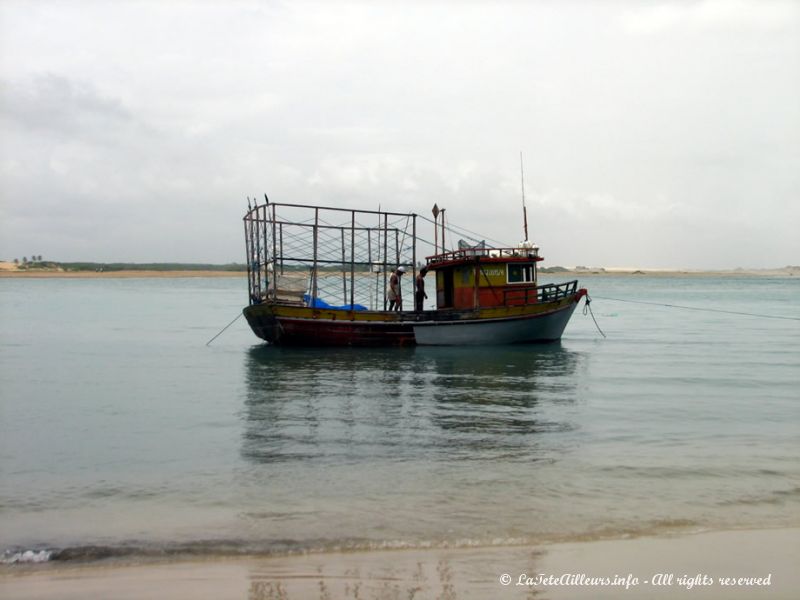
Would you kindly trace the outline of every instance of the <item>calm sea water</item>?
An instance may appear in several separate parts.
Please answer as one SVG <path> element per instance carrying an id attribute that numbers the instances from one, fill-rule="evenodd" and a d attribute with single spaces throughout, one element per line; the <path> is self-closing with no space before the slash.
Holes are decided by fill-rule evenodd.
<path id="1" fill-rule="evenodd" d="M 622 303 L 598 297 L 668 303 L 800 318 L 800 281 L 794 279 L 598 277 L 582 281 L 596 298 L 591 307 L 608 338 L 603 340 L 589 317 L 577 310 L 560 344 L 523 347 L 305 350 L 264 347 L 241 319 L 210 346 L 204 344 L 240 311 L 247 294 L 244 279 L 0 280 L 0 550 L 9 563 L 23 550 L 56 551 L 33 556 L 88 557 L 186 552 L 218 553 L 493 544 L 584 539 L 700 529 L 800 525 L 800 321 L 767 319 Z"/>

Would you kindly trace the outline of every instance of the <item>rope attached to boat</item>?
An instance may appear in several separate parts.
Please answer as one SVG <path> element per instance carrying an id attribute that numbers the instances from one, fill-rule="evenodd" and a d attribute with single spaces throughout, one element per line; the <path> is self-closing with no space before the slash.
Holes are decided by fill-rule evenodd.
<path id="1" fill-rule="evenodd" d="M 593 320 L 595 325 L 602 336 L 604 338 L 608 337 L 606 335 L 599 326 L 594 316 L 590 305 L 591 303 L 591 298 L 587 293 L 585 297 L 585 302 L 583 312 L 585 316 L 588 312 L 591 316 Z"/>
<path id="2" fill-rule="evenodd" d="M 243 316 L 243 312 L 240 312 L 237 317 L 233 320 L 221 330 L 212 338 L 206 343 L 206 346 L 210 345 L 214 340 L 218 337 L 242 316 Z"/>
<path id="3" fill-rule="evenodd" d="M 687 306 L 653 302 L 597 296 L 597 298 L 613 301 L 665 307 L 699 311 L 721 313 L 762 318 L 766 318 L 788 320 L 800 321 L 800 317 L 762 314 L 727 310 L 710 308 Z M 587 297 L 587 306 L 588 304 L 588 295 Z"/>

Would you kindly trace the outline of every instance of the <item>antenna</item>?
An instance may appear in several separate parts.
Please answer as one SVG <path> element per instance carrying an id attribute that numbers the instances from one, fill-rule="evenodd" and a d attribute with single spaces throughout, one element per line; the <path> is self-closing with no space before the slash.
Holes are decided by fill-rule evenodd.
<path id="1" fill-rule="evenodd" d="M 520 150 L 520 160 L 521 176 L 522 196 L 524 227 L 525 241 L 528 241 L 528 232 L 527 213 L 525 201 L 524 173 L 523 162 L 523 156 Z"/>

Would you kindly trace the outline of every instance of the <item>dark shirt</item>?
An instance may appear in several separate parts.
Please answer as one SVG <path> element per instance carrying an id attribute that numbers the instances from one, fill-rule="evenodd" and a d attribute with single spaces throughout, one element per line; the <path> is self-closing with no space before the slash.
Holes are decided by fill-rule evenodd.
<path id="1" fill-rule="evenodd" d="M 422 274 L 418 274 L 416 278 L 416 289 L 418 294 L 424 294 L 425 292 L 425 285 L 424 278 Z"/>

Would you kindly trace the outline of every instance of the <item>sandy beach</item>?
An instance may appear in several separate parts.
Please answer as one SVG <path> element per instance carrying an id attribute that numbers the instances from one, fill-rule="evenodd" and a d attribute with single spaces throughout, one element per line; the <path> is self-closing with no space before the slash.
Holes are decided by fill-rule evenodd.
<path id="1" fill-rule="evenodd" d="M 716 270 L 690 269 L 654 269 L 630 267 L 626 268 L 618 268 L 614 267 L 606 268 L 596 268 L 574 269 L 557 273 L 540 273 L 539 277 L 542 281 L 557 274 L 572 275 L 577 277 L 612 276 L 655 277 L 768 277 L 766 278 L 800 276 L 800 267 L 791 267 L 764 269 L 746 269 Z"/>
<path id="2" fill-rule="evenodd" d="M 153 598 L 239 600 L 371 598 L 390 599 L 433 599 L 540 598 L 555 599 L 582 598 L 795 598 L 800 584 L 800 528 L 711 532 L 677 536 L 553 544 L 536 547 L 493 547 L 483 548 L 379 551 L 366 553 L 335 553 L 266 558 L 219 558 L 169 563 L 80 565 L 76 564 L 18 565 L 4 567 L 0 579 L 0 597 L 12 599 L 50 599 Z"/>
<path id="3" fill-rule="evenodd" d="M 243 272 L 227 271 L 146 271 L 127 270 L 123 271 L 91 272 L 77 271 L 70 272 L 64 271 L 0 271 L 0 278 L 77 278 L 105 278 L 109 279 L 120 278 L 183 278 L 206 277 L 237 277 L 244 278 L 247 274 Z"/>
<path id="4" fill-rule="evenodd" d="M 206 277 L 246 277 L 246 272 L 238 271 L 192 270 L 168 271 L 137 270 L 105 271 L 101 272 L 89 271 L 73 271 L 38 269 L 24 270 L 12 268 L 0 268 L 0 278 L 111 278 L 183 278 Z"/>
<path id="5" fill-rule="evenodd" d="M 573 276 L 578 278 L 593 277 L 629 276 L 634 277 L 766 277 L 789 277 L 800 276 L 800 267 L 793 266 L 777 268 L 747 269 L 743 268 L 729 269 L 692 269 L 670 268 L 622 267 L 576 267 L 563 270 L 558 268 L 551 272 L 545 267 L 539 271 L 539 281 L 563 277 Z"/>

